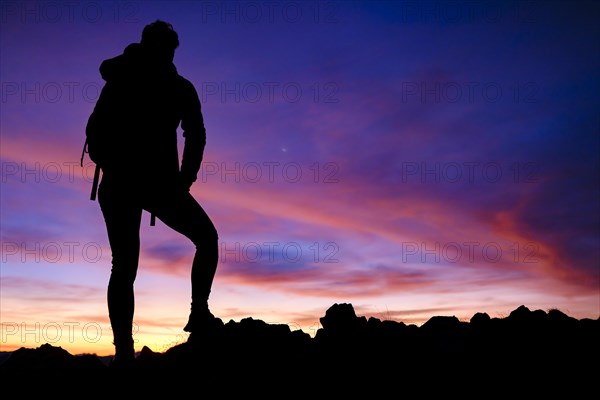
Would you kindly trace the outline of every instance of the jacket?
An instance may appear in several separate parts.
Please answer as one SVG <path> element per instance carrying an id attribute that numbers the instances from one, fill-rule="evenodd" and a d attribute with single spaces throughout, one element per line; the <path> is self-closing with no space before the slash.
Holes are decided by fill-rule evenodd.
<path id="1" fill-rule="evenodd" d="M 124 182 L 134 188 L 154 187 L 160 190 L 175 184 L 183 184 L 188 189 L 197 178 L 206 144 L 206 132 L 198 95 L 192 83 L 179 75 L 173 62 L 157 61 L 138 43 L 131 43 L 121 55 L 103 61 L 99 69 L 105 84 L 86 126 L 86 139 L 90 158 L 102 169 L 103 177 Z M 182 158 L 180 166 L 177 138 L 178 126 L 183 132 L 184 141 Z"/>

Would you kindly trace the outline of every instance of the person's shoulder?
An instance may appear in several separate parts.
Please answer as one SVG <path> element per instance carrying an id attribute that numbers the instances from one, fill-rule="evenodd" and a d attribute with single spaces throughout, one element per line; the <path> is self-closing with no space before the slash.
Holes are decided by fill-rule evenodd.
<path id="1" fill-rule="evenodd" d="M 191 81 L 184 76 L 177 72 L 177 78 L 179 83 L 183 85 L 190 86 L 194 86 Z"/>
<path id="2" fill-rule="evenodd" d="M 194 84 L 189 80 L 181 75 L 178 74 L 178 82 L 181 88 L 186 91 L 192 91 L 196 92 L 196 90 Z"/>

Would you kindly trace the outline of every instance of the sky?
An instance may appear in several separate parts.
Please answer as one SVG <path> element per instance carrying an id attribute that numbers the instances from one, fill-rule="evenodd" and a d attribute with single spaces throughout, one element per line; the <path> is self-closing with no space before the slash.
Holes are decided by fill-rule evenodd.
<path id="1" fill-rule="evenodd" d="M 250 317 L 315 335 L 328 308 L 336 303 L 352 303 L 357 315 L 420 325 L 435 315 L 455 316 L 466 322 L 478 311 L 502 318 L 521 305 L 542 310 L 558 309 L 578 319 L 600 317 L 600 50 L 599 3 L 589 1 L 282 1 L 71 1 L 30 2 L 2 1 L 0 19 L 1 130 L 0 251 L 0 352 L 50 343 L 74 353 L 113 354 L 106 299 L 112 257 L 98 201 L 89 200 L 94 166 L 87 156 L 79 166 L 87 121 L 104 83 L 97 69 L 103 60 L 120 54 L 129 43 L 139 42 L 143 26 L 160 18 L 172 24 L 181 42 L 174 59 L 178 72 L 193 83 L 199 94 L 208 137 L 202 167 L 191 192 L 215 223 L 219 233 L 220 259 L 209 302 L 212 312 L 226 323 Z M 192 242 L 143 213 L 140 264 L 136 282 L 135 347 L 163 351 L 188 339 L 183 329 L 189 313 Z"/>

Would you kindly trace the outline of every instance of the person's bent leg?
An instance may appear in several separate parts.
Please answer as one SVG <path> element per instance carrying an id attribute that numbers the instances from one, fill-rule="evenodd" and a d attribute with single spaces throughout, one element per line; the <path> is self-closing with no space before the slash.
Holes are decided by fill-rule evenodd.
<path id="1" fill-rule="evenodd" d="M 168 226 L 190 239 L 196 248 L 192 264 L 191 277 L 191 298 L 192 298 L 190 319 L 184 330 L 190 332 L 194 330 L 195 326 L 200 327 L 214 318 L 208 307 L 208 302 L 217 268 L 219 256 L 218 241 L 218 233 L 213 223 L 202 207 L 198 203 L 191 194 L 186 192 L 182 195 L 175 195 L 170 199 L 162 201 L 155 211 L 156 216 Z"/>
<path id="2" fill-rule="evenodd" d="M 115 349 L 115 361 L 126 363 L 132 362 L 134 358 L 134 347 L 132 333 L 135 302 L 134 297 L 134 283 L 138 269 L 140 245 L 139 233 L 142 211 L 141 207 L 135 204 L 130 197 L 110 185 L 101 185 L 99 191 L 99 201 L 105 221 L 112 254 L 112 266 L 107 293 L 108 310 L 113 334 Z"/>

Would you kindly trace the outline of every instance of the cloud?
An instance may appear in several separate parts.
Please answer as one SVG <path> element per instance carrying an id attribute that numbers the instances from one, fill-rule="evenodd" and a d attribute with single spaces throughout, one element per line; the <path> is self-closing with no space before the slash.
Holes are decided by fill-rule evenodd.
<path id="1" fill-rule="evenodd" d="M 71 284 L 33 278 L 8 276 L 4 276 L 2 280 L 2 286 L 4 291 L 22 293 L 19 297 L 21 300 L 25 300 L 45 305 L 49 303 L 66 303 L 86 301 L 92 303 L 97 301 L 98 297 L 105 296 L 105 289 L 81 284 Z"/>

